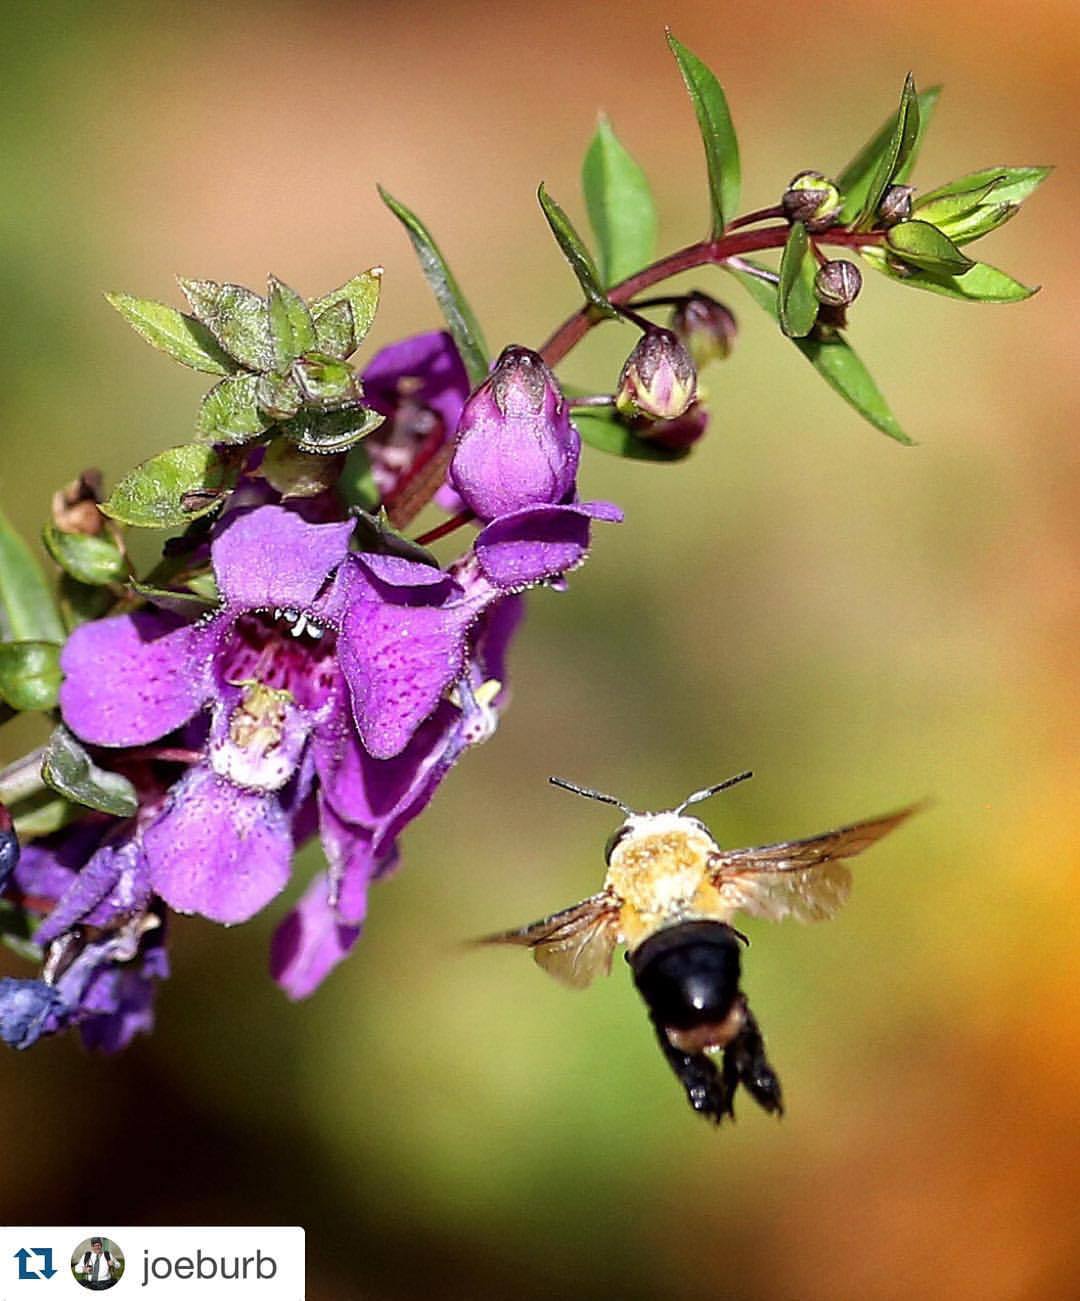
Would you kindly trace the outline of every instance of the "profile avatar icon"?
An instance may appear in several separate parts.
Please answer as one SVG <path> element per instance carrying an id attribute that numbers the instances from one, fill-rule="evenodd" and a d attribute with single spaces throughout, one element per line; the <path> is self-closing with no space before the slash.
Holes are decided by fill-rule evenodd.
<path id="1" fill-rule="evenodd" d="M 114 1287 L 124 1272 L 125 1260 L 122 1252 L 111 1239 L 95 1236 L 80 1243 L 71 1256 L 71 1268 L 75 1279 L 82 1287 L 92 1291 L 104 1291 Z"/>

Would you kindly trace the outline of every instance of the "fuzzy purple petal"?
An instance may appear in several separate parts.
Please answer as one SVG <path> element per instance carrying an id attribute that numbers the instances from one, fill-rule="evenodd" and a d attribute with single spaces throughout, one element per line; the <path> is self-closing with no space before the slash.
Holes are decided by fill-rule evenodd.
<path id="1" fill-rule="evenodd" d="M 274 505 L 264 505 L 248 511 L 238 511 L 228 517 L 211 547 L 213 567 L 222 596 L 230 606 L 252 609 L 271 609 L 275 607 L 311 608 L 328 575 L 343 561 L 354 525 L 353 521 L 325 524 L 309 524 L 293 511 Z"/>
<path id="2" fill-rule="evenodd" d="M 322 798 L 319 805 L 321 842 L 329 865 L 329 901 L 340 921 L 354 925 L 361 923 L 366 915 L 368 886 L 377 873 L 378 865 L 373 846 L 373 833 L 370 829 L 345 820 L 338 815 L 327 799 Z"/>
<path id="3" fill-rule="evenodd" d="M 179 625 L 174 617 L 143 611 L 84 624 L 73 632 L 60 655 L 65 678 L 58 697 L 66 724 L 86 742 L 108 746 L 142 745 L 158 739 L 190 720 L 211 693 L 211 659 L 217 633 L 215 622 Z"/>
<path id="4" fill-rule="evenodd" d="M 298 903 L 277 928 L 271 941 L 270 964 L 271 975 L 292 1000 L 307 998 L 321 983 L 332 969 L 350 952 L 360 933 L 360 927 L 341 923 L 329 902 L 327 877 L 321 873 L 313 881 Z"/>
<path id="5" fill-rule="evenodd" d="M 581 564 L 588 554 L 592 519 L 621 523 L 623 513 L 611 503 L 596 502 L 570 505 L 534 506 L 502 517 L 487 525 L 475 539 L 474 550 L 482 572 L 498 588 L 509 591 L 519 590 L 562 574 Z"/>
<path id="6" fill-rule="evenodd" d="M 153 1005 L 155 992 L 154 980 L 168 978 L 170 968 L 164 947 L 152 947 L 131 963 L 104 968 L 97 973 L 84 992 L 82 1007 L 87 1018 L 79 1024 L 79 1029 L 85 1048 L 111 1054 L 126 1048 L 137 1033 L 148 1033 L 153 1029 L 154 1019 Z"/>
<path id="7" fill-rule="evenodd" d="M 125 840 L 116 845 L 108 844 L 97 851 L 60 897 L 55 908 L 42 923 L 35 935 L 35 941 L 45 946 L 78 924 L 101 928 L 145 908 L 150 896 L 150 882 L 141 848 L 135 840 Z"/>
<path id="8" fill-rule="evenodd" d="M 244 791 L 204 767 L 193 769 L 174 789 L 169 807 L 144 831 L 144 846 L 153 888 L 175 911 L 199 913 L 215 921 L 231 924 L 248 920 L 281 891 L 288 879 L 293 844 L 288 817 L 275 795 Z"/>

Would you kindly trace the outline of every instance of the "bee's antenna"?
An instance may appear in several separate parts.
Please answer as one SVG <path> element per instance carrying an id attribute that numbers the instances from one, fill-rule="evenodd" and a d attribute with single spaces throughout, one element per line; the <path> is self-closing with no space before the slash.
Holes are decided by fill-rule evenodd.
<path id="1" fill-rule="evenodd" d="M 748 770 L 712 786 L 695 792 L 687 797 L 673 812 L 678 815 L 688 806 L 705 800 L 718 793 L 752 777 L 754 772 Z"/>
<path id="2" fill-rule="evenodd" d="M 551 784 L 582 796 L 616 806 L 628 816 L 632 816 L 634 811 L 624 803 L 611 795 L 588 788 L 584 788 L 559 777 L 550 776 L 548 780 Z"/>

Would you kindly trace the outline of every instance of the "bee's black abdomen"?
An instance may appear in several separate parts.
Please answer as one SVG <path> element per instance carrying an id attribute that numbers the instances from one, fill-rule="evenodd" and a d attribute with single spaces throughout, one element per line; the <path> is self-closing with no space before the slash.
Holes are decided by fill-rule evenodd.
<path id="1" fill-rule="evenodd" d="M 722 923 L 705 921 L 682 923 L 662 930 L 645 941 L 629 957 L 636 985 L 649 1007 L 657 1023 L 677 1029 L 690 1029 L 701 1024 L 723 1022 L 730 1012 L 738 992 L 740 972 L 739 942 L 731 928 Z"/>

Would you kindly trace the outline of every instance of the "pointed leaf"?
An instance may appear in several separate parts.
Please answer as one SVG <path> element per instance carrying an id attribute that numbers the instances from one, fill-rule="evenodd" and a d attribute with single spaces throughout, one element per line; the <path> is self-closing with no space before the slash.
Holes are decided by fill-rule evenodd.
<path id="1" fill-rule="evenodd" d="M 132 817 L 138 811 L 138 800 L 134 787 L 127 778 L 104 769 L 95 764 L 86 750 L 65 727 L 60 726 L 52 733 L 42 763 L 42 777 L 51 788 L 70 801 L 119 817 Z"/>
<path id="2" fill-rule="evenodd" d="M 375 318 L 380 296 L 383 267 L 376 266 L 359 274 L 331 293 L 315 300 L 311 305 L 319 348 L 340 359 L 351 355 L 367 335 Z M 348 351 L 340 353 L 328 345 L 328 341 L 342 342 L 346 337 L 342 324 L 342 309 L 345 304 L 349 307 L 351 315 Z"/>
<path id="3" fill-rule="evenodd" d="M 101 509 L 119 522 L 138 527 L 170 528 L 186 524 L 214 509 L 239 476 L 238 462 L 205 444 L 186 444 L 163 452 L 143 463 L 122 479 Z"/>
<path id="4" fill-rule="evenodd" d="M 274 359 L 266 301 L 245 287 L 233 284 L 180 278 L 179 283 L 197 318 L 205 325 L 228 354 L 251 370 L 264 371 L 272 368 Z"/>
<path id="5" fill-rule="evenodd" d="M 952 276 L 962 275 L 975 264 L 962 253 L 942 231 L 925 221 L 905 221 L 889 229 L 886 238 L 888 250 L 907 265 L 936 273 Z"/>
<path id="6" fill-rule="evenodd" d="M 306 303 L 299 294 L 274 276 L 268 278 L 268 293 L 267 300 L 268 314 L 277 370 L 285 370 L 298 356 L 316 347 L 316 336 L 314 324 Z"/>
<path id="7" fill-rule="evenodd" d="M 906 267 L 897 267 L 888 259 L 880 248 L 869 247 L 859 250 L 865 261 L 875 269 L 899 283 L 963 301 L 1001 303 L 1024 301 L 1038 292 L 1038 286 L 1029 287 L 989 264 L 977 262 L 963 275 L 952 276 Z"/>
<path id="8" fill-rule="evenodd" d="M 65 632 L 50 586 L 41 568 L 26 543 L 0 510 L 0 629 L 6 637 L 15 640 L 63 641 Z"/>
<path id="9" fill-rule="evenodd" d="M 470 380 L 475 386 L 486 378 L 490 359 L 479 325 L 440 250 L 419 218 L 380 186 L 379 193 L 384 202 L 404 225 L 420 261 L 422 271 L 442 311 L 450 333 L 464 362 Z"/>
<path id="10" fill-rule="evenodd" d="M 21 842 L 26 843 L 35 838 L 51 834 L 71 822 L 77 814 L 77 807 L 45 788 L 36 794 L 20 801 L 12 807 L 13 825 Z"/>
<path id="11" fill-rule="evenodd" d="M 43 529 L 43 543 L 54 561 L 68 574 L 81 583 L 94 586 L 125 582 L 128 577 L 128 567 L 122 552 L 113 538 L 104 533 L 98 536 L 64 532 L 51 523 Z"/>
<path id="12" fill-rule="evenodd" d="M 792 341 L 830 386 L 875 427 L 904 445 L 913 445 L 914 441 L 900 427 L 868 371 L 855 352 L 841 335 L 835 333 L 826 339 L 796 338 Z M 776 286 L 730 264 L 726 267 L 747 290 L 752 298 L 775 318 L 779 317 Z"/>
<path id="13" fill-rule="evenodd" d="M 217 602 L 189 589 L 164 588 L 132 579 L 129 585 L 132 591 L 144 600 L 160 608 L 187 618 L 195 618 L 213 608 Z"/>
<path id="14" fill-rule="evenodd" d="M 590 306 L 605 317 L 613 317 L 617 315 L 607 298 L 597 267 L 588 249 L 563 209 L 546 191 L 542 183 L 538 190 L 539 202 L 554 236 L 576 277 Z"/>
<path id="15" fill-rule="evenodd" d="M 336 411 L 322 412 L 315 409 L 303 409 L 296 417 L 280 426 L 282 433 L 303 451 L 327 455 L 332 455 L 346 451 L 381 425 L 385 418 L 376 411 L 359 406 L 355 406 Z"/>
<path id="16" fill-rule="evenodd" d="M 892 139 L 897 119 L 893 114 L 838 176 L 837 183 L 844 197 L 841 221 L 849 225 L 862 210 L 876 170 Z M 903 164 L 897 168 L 892 183 L 905 183 L 912 170 L 931 120 L 942 87 L 938 85 L 916 95 L 918 113 L 916 137 Z"/>
<path id="17" fill-rule="evenodd" d="M 356 349 L 358 345 L 355 323 L 355 318 L 351 304 L 345 299 L 341 299 L 320 312 L 315 319 L 315 328 L 317 345 L 320 350 L 336 359 L 343 360 L 351 355 Z"/>
<path id="18" fill-rule="evenodd" d="M 782 255 L 777 293 L 777 307 L 778 319 L 783 333 L 792 338 L 800 338 L 808 334 L 813 327 L 817 316 L 818 304 L 814 291 L 814 282 L 816 265 L 807 230 L 800 221 L 792 224 Z"/>
<path id="19" fill-rule="evenodd" d="M 887 189 L 905 172 L 918 144 L 920 120 L 918 99 L 913 79 L 910 72 L 905 80 L 898 109 L 886 144 L 879 157 L 872 173 L 863 202 L 852 223 L 855 229 L 869 229 L 874 225 L 879 204 Z"/>
<path id="20" fill-rule="evenodd" d="M 617 138 L 607 118 L 602 115 L 584 159 L 582 181 L 587 208 L 599 251 L 599 264 L 603 285 L 609 286 L 629 277 L 651 261 L 656 243 L 658 221 L 649 185 L 644 172 Z"/>
<path id="21" fill-rule="evenodd" d="M 190 368 L 206 373 L 223 375 L 232 373 L 236 368 L 234 361 L 220 346 L 206 326 L 196 319 L 162 303 L 121 293 L 105 293 L 106 299 L 140 335 L 155 347 Z"/>
<path id="22" fill-rule="evenodd" d="M 574 410 L 571 421 L 579 432 L 583 442 L 599 451 L 624 458 L 660 462 L 668 462 L 685 459 L 691 448 L 667 448 L 654 441 L 642 438 L 621 421 L 613 409 L 600 408 Z"/>
<path id="23" fill-rule="evenodd" d="M 924 194 L 915 202 L 915 209 L 923 215 L 922 210 L 944 197 L 971 192 L 988 185 L 993 187 L 991 196 L 994 202 L 1021 203 L 1046 179 L 1053 169 L 1049 167 L 1028 166 L 1020 167 L 1001 166 L 983 169 L 968 174 Z"/>
<path id="24" fill-rule="evenodd" d="M 714 237 L 719 236 L 737 213 L 741 187 L 741 179 L 738 146 L 725 95 L 718 80 L 708 67 L 674 37 L 669 30 L 667 39 L 678 65 L 693 105 L 704 146 L 709 180 L 711 209 L 711 231 Z"/>
<path id="25" fill-rule="evenodd" d="M 959 219 L 939 225 L 939 229 L 943 231 L 956 246 L 963 246 L 992 232 L 1013 218 L 1020 210 L 1019 205 L 1006 203 L 983 205 Z"/>
<path id="26" fill-rule="evenodd" d="M 952 190 L 946 194 L 940 194 L 930 200 L 925 196 L 913 204 L 913 219 L 929 222 L 941 228 L 971 213 L 990 200 L 999 182 L 1004 183 L 1004 176 L 999 175 L 975 187 L 964 190 Z"/>
<path id="27" fill-rule="evenodd" d="M 264 431 L 272 421 L 265 418 L 260 408 L 261 376 L 245 373 L 223 379 L 208 392 L 203 399 L 196 421 L 196 431 L 201 441 L 220 444 L 243 444 Z"/>
<path id="28" fill-rule="evenodd" d="M 60 647 L 57 643 L 25 640 L 0 643 L 0 698 L 13 709 L 19 711 L 48 711 L 56 706 L 61 677 L 59 662 Z"/>

